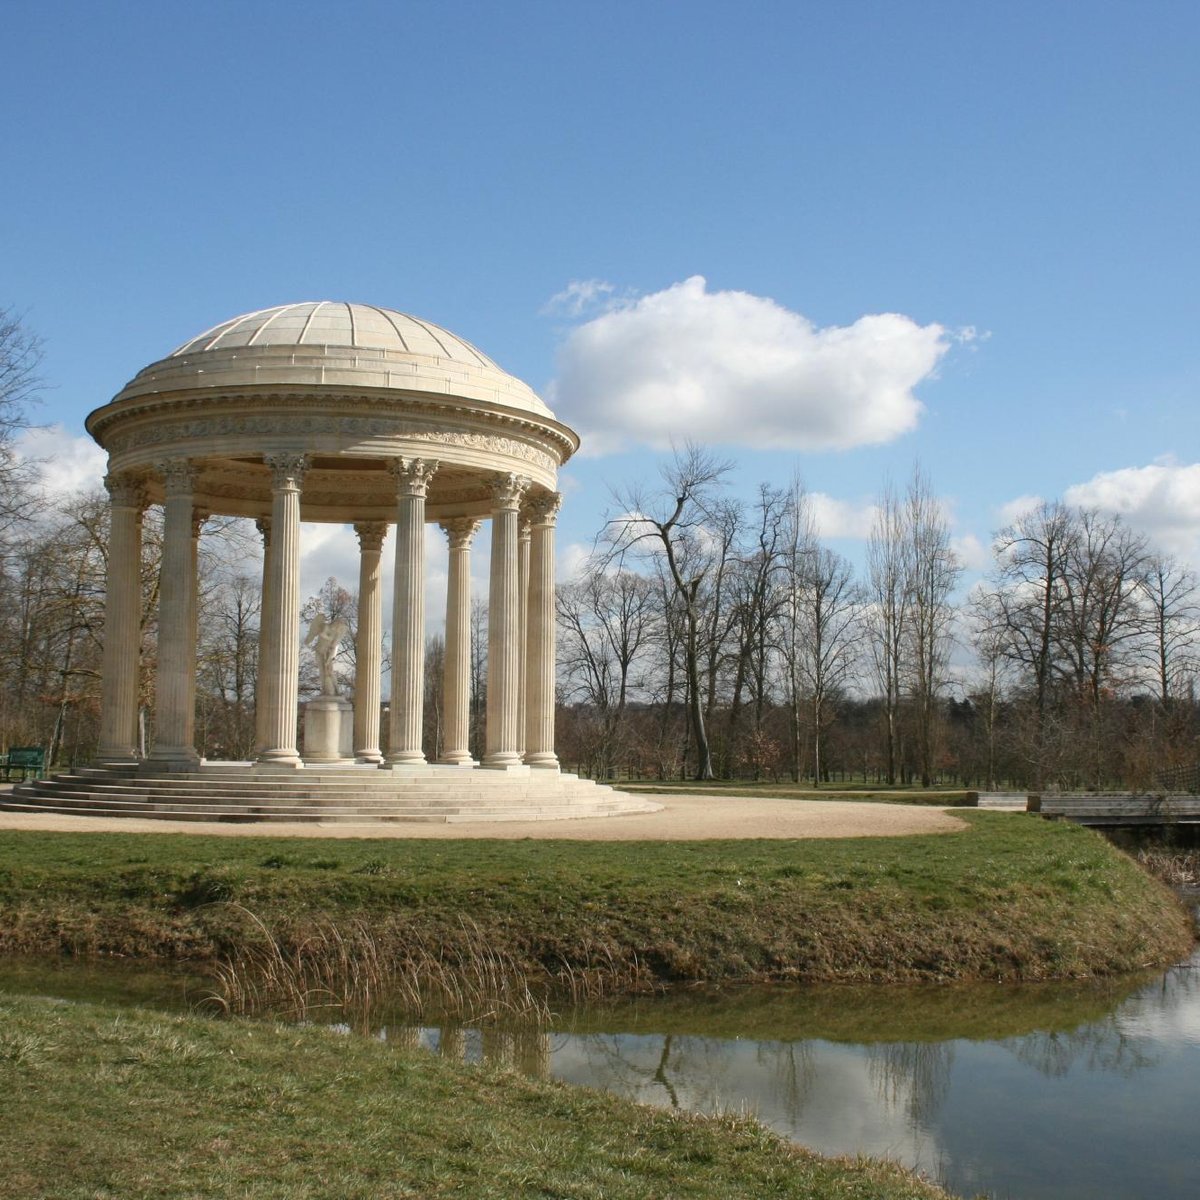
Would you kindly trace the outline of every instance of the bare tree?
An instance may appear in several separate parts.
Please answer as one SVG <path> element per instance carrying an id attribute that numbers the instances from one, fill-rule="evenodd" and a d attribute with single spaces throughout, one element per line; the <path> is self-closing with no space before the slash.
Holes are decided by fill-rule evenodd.
<path id="1" fill-rule="evenodd" d="M 612 557 L 618 558 L 631 550 L 662 557 L 682 617 L 684 629 L 684 658 L 691 729 L 696 753 L 696 779 L 713 779 L 712 757 L 705 722 L 705 699 L 700 677 L 702 589 L 715 561 L 711 552 L 713 517 L 716 505 L 716 492 L 733 464 L 715 459 L 709 451 L 689 443 L 662 470 L 663 487 L 654 493 L 637 483 L 613 496 L 623 514 L 606 522 L 606 534 Z"/>
<path id="2" fill-rule="evenodd" d="M 597 750 L 602 773 L 611 774 L 615 767 L 625 731 L 626 712 L 632 691 L 636 685 L 635 671 L 658 627 L 657 594 L 652 581 L 629 570 L 606 571 L 598 564 L 592 564 L 577 580 L 558 589 L 556 597 L 560 635 L 560 666 L 569 694 L 582 699 L 595 714 L 598 726 Z"/>
<path id="3" fill-rule="evenodd" d="M 877 499 L 875 516 L 867 548 L 868 587 L 867 632 L 877 683 L 881 696 L 885 726 L 885 765 L 887 783 L 896 784 L 899 752 L 899 719 L 902 685 L 907 666 L 906 655 L 910 594 L 908 582 L 908 553 L 909 545 L 907 511 L 892 485 L 888 482 Z"/>
<path id="4" fill-rule="evenodd" d="M 805 558 L 796 585 L 796 611 L 800 636 L 796 639 L 797 665 L 802 687 L 807 696 L 811 720 L 812 774 L 814 786 L 819 786 L 825 777 L 824 734 L 833 716 L 834 701 L 854 671 L 862 634 L 862 593 L 855 581 L 851 564 L 842 556 L 826 547 L 816 546 Z"/>
<path id="5" fill-rule="evenodd" d="M 953 638 L 954 608 L 950 600 L 962 571 L 950 546 L 948 525 L 926 476 L 919 467 L 915 468 L 905 498 L 904 532 L 906 537 L 907 631 L 910 656 L 908 667 L 909 689 L 913 703 L 917 763 L 923 787 L 933 783 L 940 721 L 940 703 L 947 681 L 947 670 Z"/>
<path id="6" fill-rule="evenodd" d="M 1006 657 L 1013 663 L 1031 696 L 1032 714 L 1028 753 L 1034 790 L 1040 791 L 1045 785 L 1052 691 L 1058 667 L 1056 643 L 1066 588 L 1067 551 L 1076 532 L 1074 514 L 1059 502 L 1042 503 L 996 535 L 994 546 L 996 567 L 992 578 L 988 610 L 995 632 L 1001 639 Z"/>
<path id="7" fill-rule="evenodd" d="M 1140 586 L 1147 618 L 1148 635 L 1142 652 L 1153 673 L 1160 702 L 1165 709 L 1174 698 L 1184 693 L 1186 683 L 1197 671 L 1197 648 L 1200 644 L 1200 584 L 1194 571 L 1167 555 L 1153 555 L 1148 562 Z"/>

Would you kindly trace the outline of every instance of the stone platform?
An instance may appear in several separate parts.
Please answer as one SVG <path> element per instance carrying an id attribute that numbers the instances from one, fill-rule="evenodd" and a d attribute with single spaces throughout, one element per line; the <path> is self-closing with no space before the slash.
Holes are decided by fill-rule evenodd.
<path id="1" fill-rule="evenodd" d="M 259 822 L 455 822 L 557 820 L 657 812 L 662 804 L 619 792 L 610 787 L 557 771 L 506 772 L 433 765 L 387 770 L 358 765 L 322 765 L 285 771 L 256 769 L 251 763 L 206 763 L 191 771 L 158 772 L 149 767 L 89 767 L 14 786 L 10 794 L 0 796 L 0 809 L 94 816 L 139 817 L 186 821 Z"/>

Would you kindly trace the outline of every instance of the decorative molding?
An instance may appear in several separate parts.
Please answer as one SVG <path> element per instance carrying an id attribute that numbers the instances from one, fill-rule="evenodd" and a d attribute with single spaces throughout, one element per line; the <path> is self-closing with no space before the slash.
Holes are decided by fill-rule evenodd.
<path id="1" fill-rule="evenodd" d="M 309 455 L 290 451 L 281 451 L 263 455 L 263 461 L 272 473 L 271 487 L 273 492 L 291 490 L 300 491 L 310 463 Z"/>
<path id="2" fill-rule="evenodd" d="M 498 473 L 490 476 L 488 481 L 494 510 L 517 509 L 524 494 L 532 483 L 529 477 L 513 473 Z"/>
<path id="3" fill-rule="evenodd" d="M 387 524 L 383 522 L 356 522 L 353 527 L 358 539 L 360 549 L 360 553 L 381 553 L 387 530 Z"/>
<path id="4" fill-rule="evenodd" d="M 443 520 L 439 522 L 440 528 L 446 533 L 450 550 L 462 550 L 469 549 L 473 538 L 481 526 L 482 522 L 476 518 L 462 517 Z"/>
<path id="5" fill-rule="evenodd" d="M 524 440 L 500 434 L 460 430 L 443 430 L 430 427 L 436 417 L 425 423 L 389 415 L 277 413 L 213 413 L 188 419 L 168 418 L 153 423 L 141 421 L 133 428 L 104 437 L 105 448 L 114 455 L 159 446 L 223 438 L 236 438 L 326 436 L 351 439 L 394 438 L 435 445 L 444 445 L 508 456 L 549 471 L 555 471 L 563 458 Z M 558 436 L 547 438 L 549 431 L 536 430 L 540 440 L 562 441 Z"/>
<path id="6" fill-rule="evenodd" d="M 429 484 L 440 464 L 435 460 L 396 458 L 390 461 L 388 468 L 396 482 L 398 496 L 426 498 Z"/>

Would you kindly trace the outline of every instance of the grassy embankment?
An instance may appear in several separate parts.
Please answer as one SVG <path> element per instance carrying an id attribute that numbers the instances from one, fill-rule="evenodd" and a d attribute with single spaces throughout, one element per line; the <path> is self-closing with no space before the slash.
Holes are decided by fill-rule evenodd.
<path id="1" fill-rule="evenodd" d="M 0 996 L 0 1156 L 0 1198 L 82 1200 L 222 1196 L 345 1200 L 400 1196 L 543 1197 L 604 1200 L 701 1197 L 793 1197 L 811 1200 L 936 1200 L 946 1194 L 892 1165 L 824 1159 L 785 1143 L 748 1118 L 700 1119 L 640 1107 L 601 1093 L 523 1078 L 510 1072 L 461 1064 L 324 1029 L 206 1019 Z"/>
<path id="2" fill-rule="evenodd" d="M 615 783 L 622 791 L 644 794 L 712 794 L 717 796 L 816 800 L 832 800 L 937 806 L 967 806 L 971 792 L 957 787 L 932 787 L 927 789 L 848 782 L 829 784 L 816 788 L 809 782 L 788 782 L 735 780 L 689 781 L 663 781 L 629 780 Z"/>
<path id="3" fill-rule="evenodd" d="M 0 833 L 0 951 L 103 954 L 199 961 L 234 954 L 256 938 L 252 911 L 289 947 L 322 926 L 351 931 L 385 958 L 424 948 L 484 946 L 536 982 L 571 972 L 590 974 L 598 992 L 667 981 L 803 980 L 809 982 L 896 982 L 1042 979 L 1110 975 L 1179 959 L 1192 944 L 1191 922 L 1171 894 L 1089 830 L 1005 814 L 968 812 L 964 833 L 884 839 L 622 843 L 225 838 L 167 835 Z"/>

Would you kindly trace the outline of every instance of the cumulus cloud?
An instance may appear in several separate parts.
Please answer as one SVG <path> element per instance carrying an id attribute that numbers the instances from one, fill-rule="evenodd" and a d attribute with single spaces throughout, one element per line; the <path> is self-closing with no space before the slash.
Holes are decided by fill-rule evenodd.
<path id="1" fill-rule="evenodd" d="M 820 492 L 813 492 L 808 497 L 817 531 L 822 538 L 842 538 L 865 539 L 869 538 L 876 513 L 876 505 L 872 502 L 860 502 L 841 500 Z"/>
<path id="2" fill-rule="evenodd" d="M 52 498 L 99 489 L 102 485 L 107 463 L 107 455 L 90 437 L 73 435 L 60 424 L 23 430 L 16 441 L 15 450 L 19 459 L 35 464 L 43 488 Z"/>
<path id="3" fill-rule="evenodd" d="M 1023 494 L 999 506 L 997 510 L 998 524 L 1002 527 L 1007 527 L 1038 508 L 1044 501 L 1042 497 L 1031 494 Z"/>
<path id="4" fill-rule="evenodd" d="M 1169 457 L 1146 466 L 1125 468 L 1097 474 L 1087 481 L 1068 488 L 1064 498 L 1070 504 L 1120 514 L 1131 526 L 1144 532 L 1160 547 L 1194 563 L 1200 563 L 1200 463 L 1183 464 Z"/>
<path id="5" fill-rule="evenodd" d="M 683 438 L 756 448 L 827 450 L 889 442 L 916 427 L 923 407 L 912 389 L 932 376 L 955 336 L 939 324 L 922 326 L 900 313 L 865 315 L 849 326 L 821 328 L 770 299 L 739 291 L 708 291 L 704 278 L 695 276 L 659 292 L 615 306 L 572 330 L 559 352 L 557 377 L 549 387 L 550 400 L 561 416 L 585 432 L 584 451 L 597 455 L 639 443 L 662 449 Z"/>

